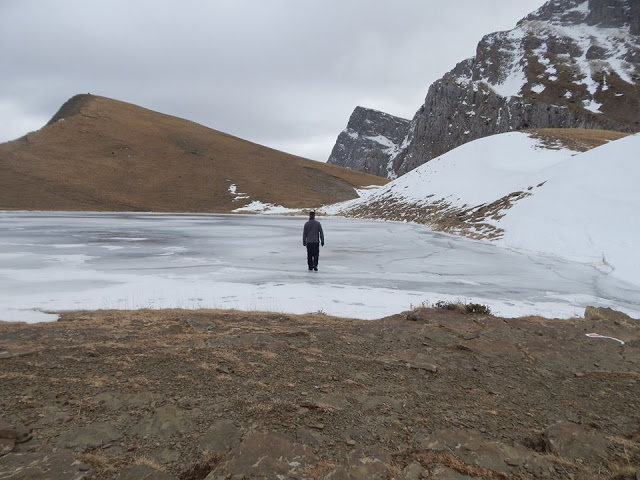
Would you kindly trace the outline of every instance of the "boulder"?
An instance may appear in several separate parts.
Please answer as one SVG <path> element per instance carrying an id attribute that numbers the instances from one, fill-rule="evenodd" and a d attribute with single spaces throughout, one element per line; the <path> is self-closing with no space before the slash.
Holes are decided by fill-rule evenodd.
<path id="1" fill-rule="evenodd" d="M 242 436 L 242 431 L 237 427 L 233 421 L 229 420 L 218 420 L 211 425 L 199 443 L 199 448 L 203 451 L 220 452 L 225 453 L 234 447 L 238 445 Z"/>
<path id="2" fill-rule="evenodd" d="M 591 463 L 597 463 L 607 458 L 608 454 L 608 450 L 611 446 L 611 442 L 603 437 L 594 433 L 589 432 L 580 426 L 572 422 L 564 421 L 556 424 L 548 428 L 543 434 L 543 438 L 549 451 L 561 457 L 572 460 L 580 459 L 579 460 Z"/>
<path id="3" fill-rule="evenodd" d="M 476 430 L 456 429 L 448 429 L 439 431 L 425 437 L 416 436 L 417 446 L 422 449 L 440 451 L 455 455 L 461 461 L 469 465 L 485 468 L 504 475 L 512 475 L 521 468 L 531 471 L 544 471 L 552 465 L 540 455 L 520 445 L 509 445 L 488 437 Z"/>
<path id="4" fill-rule="evenodd" d="M 112 424 L 98 422 L 82 427 L 73 429 L 63 434 L 57 439 L 57 443 L 61 446 L 74 449 L 98 448 L 122 438 L 122 433 L 116 429 Z"/>
<path id="5" fill-rule="evenodd" d="M 11 454 L 4 456 L 0 462 L 0 478 L 4 479 L 27 480 L 83 480 L 93 478 L 94 473 L 88 465 L 79 461 L 67 450 L 62 449 L 55 452 L 41 452 L 18 454 Z"/>
<path id="6" fill-rule="evenodd" d="M 141 436 L 151 435 L 156 436 L 164 436 L 166 437 L 189 432 L 195 428 L 195 424 L 188 418 L 185 411 L 171 405 L 167 405 L 158 408 L 146 415 L 137 425 L 133 427 L 132 431 Z"/>
<path id="7" fill-rule="evenodd" d="M 116 480 L 176 480 L 178 479 L 171 474 L 154 469 L 148 466 L 138 465 L 134 465 L 124 469 L 116 476 Z"/>
<path id="8" fill-rule="evenodd" d="M 275 478 L 280 475 L 284 476 L 293 475 L 302 470 L 307 464 L 312 463 L 316 460 L 311 447 L 294 443 L 287 437 L 278 433 L 252 433 L 244 436 L 242 442 L 230 451 L 215 470 L 208 475 L 207 480 L 222 478 L 226 475 L 232 478 Z"/>

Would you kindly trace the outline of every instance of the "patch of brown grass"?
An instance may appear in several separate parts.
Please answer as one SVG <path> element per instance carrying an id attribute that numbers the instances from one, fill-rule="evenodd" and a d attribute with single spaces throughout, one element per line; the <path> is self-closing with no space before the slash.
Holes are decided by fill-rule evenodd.
<path id="1" fill-rule="evenodd" d="M 411 453 L 408 457 L 412 460 L 418 460 L 422 466 L 426 468 L 432 468 L 441 465 L 449 468 L 463 475 L 474 478 L 495 479 L 505 480 L 509 477 L 505 475 L 486 468 L 470 465 L 463 462 L 453 455 L 448 453 L 433 451 L 420 451 Z M 402 460 L 406 461 L 406 458 Z"/>
<path id="2" fill-rule="evenodd" d="M 212 472 L 221 459 L 220 454 L 210 450 L 204 450 L 201 454 L 199 460 L 190 468 L 181 475 L 180 476 L 180 480 L 201 480 L 207 477 L 211 471 Z"/>
<path id="3" fill-rule="evenodd" d="M 166 472 L 166 468 L 158 462 L 150 458 L 143 456 L 139 457 L 136 457 L 133 462 L 134 465 L 145 466 L 157 471 L 162 472 Z"/>
<path id="4" fill-rule="evenodd" d="M 112 471 L 116 469 L 116 465 L 114 465 L 114 461 L 108 457 L 99 454 L 93 453 L 83 453 L 79 458 L 84 462 L 92 466 L 93 467 L 101 470 Z"/>
<path id="5" fill-rule="evenodd" d="M 439 308 L 458 312 L 464 314 L 478 314 L 491 315 L 491 311 L 490 307 L 481 304 L 473 303 L 469 303 L 442 301 L 438 301 L 435 305 L 436 308 Z"/>
<path id="6" fill-rule="evenodd" d="M 604 130 L 547 128 L 545 129 L 533 129 L 528 131 L 533 137 L 541 140 L 547 148 L 556 149 L 567 148 L 574 151 L 580 152 L 584 152 L 612 141 L 628 136 L 630 134 L 614 131 Z"/>

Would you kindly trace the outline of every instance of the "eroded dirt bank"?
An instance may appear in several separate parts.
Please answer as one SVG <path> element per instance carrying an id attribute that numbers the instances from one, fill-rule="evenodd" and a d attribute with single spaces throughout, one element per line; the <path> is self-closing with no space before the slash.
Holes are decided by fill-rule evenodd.
<path id="1" fill-rule="evenodd" d="M 511 320 L 425 308 L 378 321 L 344 320 L 321 315 L 292 316 L 283 314 L 206 311 L 108 311 L 68 313 L 57 323 L 29 325 L 0 323 L 0 478 L 105 479 L 222 479 L 231 478 L 431 479 L 504 478 L 527 479 L 640 479 L 640 323 L 614 311 L 592 310 L 588 318 L 562 321 L 535 318 Z M 627 342 L 586 337 L 592 331 Z"/>

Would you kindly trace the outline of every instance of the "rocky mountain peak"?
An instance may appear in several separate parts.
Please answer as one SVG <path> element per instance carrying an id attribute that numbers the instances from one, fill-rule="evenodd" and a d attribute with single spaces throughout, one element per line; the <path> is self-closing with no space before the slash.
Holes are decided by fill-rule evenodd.
<path id="1" fill-rule="evenodd" d="M 364 157 L 368 159 L 367 172 L 394 178 L 460 145 L 481 137 L 509 131 L 533 128 L 583 128 L 633 132 L 640 131 L 640 0 L 551 0 L 519 22 L 513 30 L 488 34 L 479 41 L 475 56 L 458 63 L 455 68 L 431 85 L 424 102 L 413 118 L 404 139 L 395 143 L 399 149 L 382 148 L 374 143 L 362 145 L 344 157 L 333 157 L 335 163 L 360 170 Z"/>
<path id="2" fill-rule="evenodd" d="M 640 3 L 634 0 L 554 0 L 548 2 L 536 11 L 532 13 L 519 22 L 518 26 L 529 21 L 543 21 L 552 24 L 566 26 L 584 24 L 604 28 L 614 28 L 624 30 L 633 35 L 640 35 Z"/>
<path id="3" fill-rule="evenodd" d="M 403 141 L 406 137 L 410 124 L 409 120 L 387 114 L 379 111 L 359 106 L 352 113 L 345 130 L 341 132 L 329 158 L 328 163 L 335 164 L 385 177 L 393 177 L 393 171 L 389 170 L 389 158 L 400 152 Z"/>
<path id="4" fill-rule="evenodd" d="M 66 101 L 50 120 L 46 125 L 51 125 L 57 122 L 73 116 L 79 113 L 86 104 L 91 100 L 92 96 L 89 94 L 77 94 Z"/>

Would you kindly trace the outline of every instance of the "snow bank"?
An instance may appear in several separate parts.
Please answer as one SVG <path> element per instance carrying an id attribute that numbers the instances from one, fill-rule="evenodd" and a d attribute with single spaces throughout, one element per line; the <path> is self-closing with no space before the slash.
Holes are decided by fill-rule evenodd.
<path id="1" fill-rule="evenodd" d="M 640 254 L 637 244 L 640 234 L 640 192 L 637 187 L 640 176 L 640 133 L 610 143 L 574 157 L 570 157 L 559 164 L 540 173 L 538 178 L 547 182 L 531 196 L 524 199 L 511 208 L 498 223 L 506 232 L 500 243 L 506 246 L 553 254 L 569 259 L 592 264 L 624 280 L 640 286 Z"/>
<path id="2" fill-rule="evenodd" d="M 567 149 L 551 150 L 541 145 L 540 141 L 523 132 L 515 132 L 481 138 L 463 145 L 437 158 L 430 161 L 379 189 L 360 201 L 372 201 L 390 195 L 394 198 L 416 204 L 431 203 L 443 199 L 455 206 L 473 206 L 492 202 L 512 192 L 524 189 L 531 185 L 532 175 L 560 162 L 577 153 Z M 357 205 L 358 201 L 352 202 L 348 206 Z"/>

